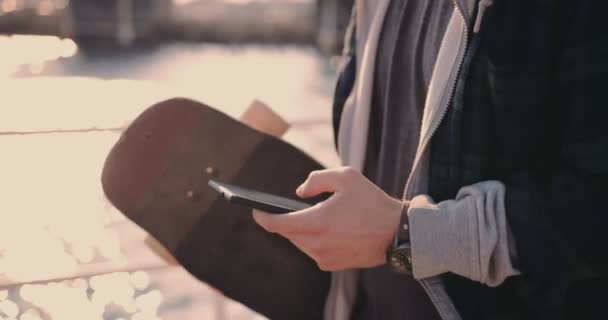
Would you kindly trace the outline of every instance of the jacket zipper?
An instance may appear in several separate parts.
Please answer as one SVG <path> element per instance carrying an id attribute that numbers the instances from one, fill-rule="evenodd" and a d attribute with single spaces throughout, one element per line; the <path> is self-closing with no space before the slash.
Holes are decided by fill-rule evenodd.
<path id="1" fill-rule="evenodd" d="M 433 126 L 433 127 L 428 130 L 426 135 L 421 142 L 409 177 L 404 190 L 402 198 L 406 199 L 408 198 L 412 183 L 419 170 L 421 160 L 430 142 L 446 115 L 450 104 L 454 96 L 454 92 L 456 88 L 458 76 L 460 74 L 464 61 L 466 51 L 467 51 L 469 39 L 469 32 L 465 16 L 458 5 L 457 0 L 450 0 L 454 3 L 454 8 L 458 13 L 464 24 L 464 32 L 463 39 L 464 45 L 461 44 L 459 55 L 457 59 L 458 61 L 455 69 L 453 69 L 448 82 L 450 83 L 449 87 L 449 95 L 447 99 L 442 98 L 441 106 L 444 106 L 442 111 L 438 119 Z M 446 92 L 444 90 L 443 95 L 445 96 Z"/>
<path id="2" fill-rule="evenodd" d="M 457 59 L 457 63 L 450 76 L 448 90 L 442 93 L 443 97 L 439 106 L 442 107 L 441 113 L 431 128 L 427 130 L 426 135 L 420 143 L 410 175 L 406 183 L 403 194 L 403 199 L 410 198 L 411 186 L 415 177 L 419 174 L 421 160 L 432 138 L 435 134 L 446 116 L 449 106 L 452 102 L 457 84 L 457 80 L 465 60 L 465 54 L 468 48 L 469 36 L 469 28 L 464 14 L 460 9 L 456 0 L 452 0 L 453 4 L 464 24 L 464 33 L 461 37 L 461 42 Z M 453 306 L 447 310 L 437 299 L 436 293 L 433 289 L 433 285 L 428 283 L 426 280 L 422 280 L 421 284 L 427 294 L 435 306 L 441 318 L 444 320 L 461 319 L 459 315 Z M 454 312 L 450 314 L 450 309 Z"/>

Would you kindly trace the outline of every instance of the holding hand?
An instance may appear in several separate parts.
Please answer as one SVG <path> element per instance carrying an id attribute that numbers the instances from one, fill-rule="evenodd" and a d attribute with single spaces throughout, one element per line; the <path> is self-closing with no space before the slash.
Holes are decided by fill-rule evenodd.
<path id="1" fill-rule="evenodd" d="M 320 269 L 327 271 L 334 271 L 355 268 L 369 268 L 385 263 L 385 252 L 392 242 L 398 230 L 403 204 L 401 200 L 392 198 L 357 171 L 349 167 L 313 171 L 307 179 L 296 191 L 301 198 L 309 198 L 325 192 L 334 193 L 329 199 L 305 210 L 279 215 L 274 215 L 255 210 L 253 214 L 254 220 L 267 231 L 280 234 L 288 239 L 296 246 L 316 261 Z"/>

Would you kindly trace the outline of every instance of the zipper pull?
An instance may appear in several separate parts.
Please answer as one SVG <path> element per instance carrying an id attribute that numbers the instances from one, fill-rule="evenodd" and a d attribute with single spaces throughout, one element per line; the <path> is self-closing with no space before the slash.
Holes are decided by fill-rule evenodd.
<path id="1" fill-rule="evenodd" d="M 479 4 L 478 12 L 474 26 L 473 32 L 477 33 L 479 32 L 486 9 L 490 7 L 493 3 L 493 0 L 482 0 Z"/>

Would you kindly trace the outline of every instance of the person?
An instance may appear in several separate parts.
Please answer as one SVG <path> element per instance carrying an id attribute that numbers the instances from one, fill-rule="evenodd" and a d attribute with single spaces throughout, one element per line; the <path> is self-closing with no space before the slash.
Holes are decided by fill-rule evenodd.
<path id="1" fill-rule="evenodd" d="M 334 104 L 334 124 L 338 151 L 345 167 L 312 172 L 296 193 L 304 198 L 332 191 L 331 198 L 306 210 L 276 216 L 254 211 L 254 220 L 268 231 L 281 234 L 316 261 L 321 270 L 333 271 L 324 317 L 331 319 L 606 319 L 604 302 L 608 289 L 608 213 L 604 201 L 608 183 L 608 111 L 605 95 L 608 90 L 608 2 L 597 0 L 357 0 L 345 51 L 345 63 L 337 83 Z"/>

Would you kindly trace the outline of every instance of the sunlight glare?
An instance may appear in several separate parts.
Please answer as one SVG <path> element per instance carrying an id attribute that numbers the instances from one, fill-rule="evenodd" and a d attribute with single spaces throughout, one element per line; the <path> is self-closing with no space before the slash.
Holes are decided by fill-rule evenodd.
<path id="1" fill-rule="evenodd" d="M 9 13 L 15 11 L 17 8 L 17 4 L 18 6 L 17 0 L 4 0 L 2 3 L 1 8 L 5 13 Z"/>
<path id="2" fill-rule="evenodd" d="M 147 289 L 150 284 L 150 278 L 147 272 L 143 271 L 137 271 L 131 274 L 131 282 L 136 289 L 139 290 L 143 290 Z"/>
<path id="3" fill-rule="evenodd" d="M 37 14 L 43 16 L 48 16 L 54 13 L 55 9 L 55 5 L 52 0 L 41 0 L 38 5 L 37 8 Z"/>
<path id="4" fill-rule="evenodd" d="M 19 313 L 19 309 L 18 305 L 14 302 L 10 300 L 5 300 L 0 302 L 0 313 L 1 313 L 10 318 L 15 318 Z"/>
<path id="5" fill-rule="evenodd" d="M 67 38 L 63 39 L 53 36 L 15 35 L 5 36 L 0 34 L 0 52 L 2 52 L 2 58 L 0 61 L 0 76 L 10 74 L 14 72 L 21 66 L 28 66 L 29 71 L 33 74 L 39 74 L 43 72 L 46 63 L 57 60 L 61 58 L 69 58 L 75 56 L 78 52 L 78 46 L 73 40 Z M 5 6 L 6 0 L 2 5 Z"/>
<path id="6" fill-rule="evenodd" d="M 197 0 L 173 0 L 173 3 L 176 5 L 186 5 L 196 1 Z"/>
<path id="7" fill-rule="evenodd" d="M 33 309 L 27 309 L 19 318 L 19 320 L 42 320 L 42 318 L 40 314 L 37 310 Z"/>

